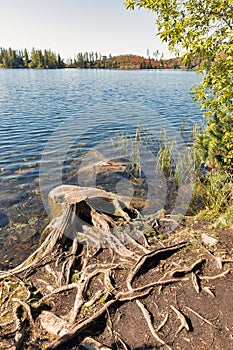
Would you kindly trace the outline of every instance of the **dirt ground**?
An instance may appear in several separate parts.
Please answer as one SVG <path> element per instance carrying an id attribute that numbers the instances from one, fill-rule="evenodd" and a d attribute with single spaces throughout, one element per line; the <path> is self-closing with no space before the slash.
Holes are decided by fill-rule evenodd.
<path id="1" fill-rule="evenodd" d="M 161 330 L 161 338 L 174 349 L 208 349 L 229 350 L 233 348 L 232 329 L 233 331 L 233 319 L 232 314 L 233 306 L 232 297 L 233 293 L 232 280 L 232 276 L 226 276 L 224 280 L 205 283 L 214 291 L 215 297 L 212 297 L 203 291 L 198 295 L 189 283 L 180 283 L 174 286 L 169 286 L 165 287 L 163 292 L 159 294 L 158 291 L 153 291 L 143 302 L 152 316 L 155 328 L 157 328 L 166 315 L 169 315 L 167 323 Z M 114 338 L 114 330 L 118 333 L 130 349 L 158 349 L 163 348 L 153 338 L 141 313 L 135 302 L 133 301 L 121 306 L 113 316 L 113 336 L 106 331 L 97 338 L 103 343 L 113 348 L 119 348 Z M 189 324 L 190 330 L 183 329 L 177 334 L 179 326 L 179 321 L 170 306 L 174 306 L 184 314 Z M 188 306 L 211 322 L 214 326 L 208 324 L 204 322 L 187 308 Z M 147 276 L 148 280 L 151 277 Z"/>
<path id="2" fill-rule="evenodd" d="M 200 280 L 200 293 L 197 292 L 190 281 L 180 282 L 176 284 L 166 286 L 161 290 L 155 289 L 142 301 L 151 315 L 156 330 L 168 314 L 168 320 L 159 333 L 162 339 L 175 350 L 197 349 L 202 350 L 233 350 L 233 278 L 231 272 L 223 277 L 212 280 Z M 104 331 L 98 334 L 98 326 L 93 328 L 92 332 L 97 340 L 113 349 L 124 349 L 119 338 L 126 344 L 129 349 L 166 349 L 154 339 L 142 314 L 135 301 L 131 301 L 121 305 L 117 309 L 109 311 L 110 325 L 108 320 Z M 201 247 L 193 245 L 187 248 L 185 252 L 180 252 L 159 263 L 159 265 L 148 271 L 135 281 L 135 284 L 146 284 L 159 278 L 163 272 L 171 267 L 188 266 L 199 257 L 205 258 L 206 262 L 197 276 L 214 276 L 228 270 L 232 271 L 232 262 L 223 264 L 223 268 L 219 269 L 210 254 Z M 204 232 L 216 236 L 219 242 L 214 249 L 207 248 L 216 256 L 223 256 L 227 259 L 232 259 L 233 249 L 233 231 L 229 229 L 210 231 L 204 223 L 196 223 L 190 228 L 198 234 Z M 185 317 L 189 326 L 189 332 L 184 328 L 178 333 L 180 322 L 171 306 L 175 306 Z M 209 288 L 213 296 L 206 292 L 205 287 Z M 198 317 L 194 312 L 199 313 Z M 200 316 L 206 319 L 205 322 Z"/>
<path id="3" fill-rule="evenodd" d="M 233 350 L 233 279 L 232 275 L 233 253 L 233 229 L 210 229 L 210 223 L 196 221 L 192 223 L 182 223 L 175 233 L 169 239 L 161 241 L 154 241 L 158 248 L 169 246 L 182 240 L 189 242 L 188 246 L 161 259 L 149 262 L 133 283 L 134 288 L 151 283 L 160 279 L 171 271 L 176 271 L 173 277 L 182 278 L 179 282 L 160 286 L 155 286 L 147 296 L 139 299 L 147 311 L 157 335 L 164 341 L 164 345 L 155 339 L 142 312 L 137 304 L 136 300 L 118 303 L 108 309 L 104 316 L 96 321 L 82 333 L 67 344 L 59 348 L 64 350 L 87 349 L 81 345 L 81 340 L 88 336 L 108 347 L 115 350 L 128 349 L 138 350 L 147 349 L 163 349 L 184 350 L 188 349 L 209 350 Z M 69 307 L 69 302 L 74 300 L 72 293 L 66 292 L 62 299 L 58 297 L 54 299 L 51 305 L 53 312 L 60 316 L 66 313 Z M 40 349 L 47 338 L 46 332 L 41 329 L 39 338 L 35 339 L 34 345 L 30 344 L 29 349 Z M 120 267 L 117 273 L 113 277 L 113 284 L 119 286 L 125 283 L 124 267 Z M 201 233 L 205 233 L 217 239 L 218 243 L 210 248 L 201 241 Z M 106 249 L 97 257 L 98 261 L 105 261 L 109 260 L 109 253 Z M 90 285 L 90 293 L 94 293 L 99 287 L 97 282 Z M 199 260 L 201 260 L 190 273 L 186 271 Z M 88 310 L 81 315 L 84 319 L 88 317 Z M 181 326 L 183 316 L 186 322 Z"/>
<path id="4" fill-rule="evenodd" d="M 143 266 L 132 282 L 132 287 L 136 289 L 154 282 L 171 278 L 178 280 L 176 282 L 154 285 L 146 296 L 125 301 L 116 302 L 112 307 L 106 308 L 106 312 L 96 319 L 70 341 L 57 348 L 64 350 L 89 349 L 81 345 L 84 338 L 90 337 L 103 345 L 97 349 L 104 349 L 104 346 L 118 350 L 166 349 L 181 350 L 191 349 L 208 350 L 233 350 L 233 279 L 232 275 L 233 257 L 233 230 L 229 228 L 223 229 L 211 229 L 211 222 L 187 221 L 181 223 L 175 232 L 165 239 L 157 239 L 162 233 L 165 237 L 162 225 L 156 236 L 148 237 L 148 242 L 154 251 L 170 247 L 181 242 L 187 242 L 187 245 L 179 249 L 160 255 L 147 261 Z M 21 345 L 18 349 L 49 349 L 49 342 L 54 339 L 40 326 L 38 309 L 38 314 L 33 314 L 35 330 L 27 332 Z M 48 310 L 60 317 L 66 316 L 75 299 L 75 294 L 73 290 L 67 290 L 62 293 L 56 294 L 54 298 L 44 305 L 44 309 Z M 111 283 L 116 290 L 127 290 L 127 278 L 129 271 L 125 264 L 120 264 L 111 276 Z M 78 321 L 84 321 L 99 309 L 106 300 L 100 300 L 89 308 L 83 308 L 78 317 Z M 108 249 L 104 249 L 89 262 L 95 264 L 103 264 L 111 261 L 111 253 Z M 84 298 L 88 299 L 101 289 L 101 276 L 91 279 L 88 289 L 88 293 Z M 214 238 L 218 241 L 213 247 L 205 244 L 202 239 L 203 232 Z M 40 270 L 31 278 L 35 287 L 40 288 L 39 281 L 42 275 Z M 109 298 L 114 298 L 115 292 Z M 8 349 L 2 345 L 1 349 Z M 1 339 L 7 339 L 4 335 Z M 47 281 L 52 285 L 51 281 Z"/>

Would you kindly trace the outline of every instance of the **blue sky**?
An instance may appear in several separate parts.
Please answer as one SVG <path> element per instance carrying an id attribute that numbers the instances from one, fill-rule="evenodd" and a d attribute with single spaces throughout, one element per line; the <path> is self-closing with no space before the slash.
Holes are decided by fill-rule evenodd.
<path id="1" fill-rule="evenodd" d="M 32 47 L 44 49 L 49 48 L 60 53 L 62 57 L 66 59 L 74 56 L 77 52 L 92 51 L 108 55 L 111 53 L 113 55 L 131 53 L 146 56 L 149 48 L 152 57 L 153 52 L 157 49 L 167 57 L 171 57 L 166 47 L 156 35 L 155 15 L 144 9 L 132 11 L 126 10 L 123 4 L 124 0 L 14 0 L 8 1 L 4 0 L 0 0 L 0 46 L 7 48 L 10 47 L 17 49 L 28 48 L 30 51 Z"/>

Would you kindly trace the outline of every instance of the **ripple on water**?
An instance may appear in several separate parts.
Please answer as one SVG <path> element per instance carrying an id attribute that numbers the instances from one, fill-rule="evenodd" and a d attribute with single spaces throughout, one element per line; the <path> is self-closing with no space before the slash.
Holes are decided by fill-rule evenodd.
<path id="1" fill-rule="evenodd" d="M 198 106 L 193 104 L 189 91 L 192 85 L 198 83 L 199 79 L 194 72 L 174 71 L 114 71 L 102 70 L 98 71 L 76 70 L 17 70 L 0 70 L 1 91 L 0 98 L 1 123 L 0 128 L 0 184 L 1 188 L 0 197 L 0 244 L 2 248 L 0 255 L 0 259 L 9 261 L 14 255 L 14 265 L 33 248 L 37 239 L 31 242 L 29 238 L 41 231 L 46 224 L 46 213 L 42 205 L 38 180 L 39 174 L 39 166 L 44 148 L 53 131 L 59 126 L 61 122 L 65 122 L 63 137 L 56 141 L 60 144 L 69 138 L 69 128 L 65 128 L 67 118 L 75 116 L 74 128 L 77 132 L 77 138 L 71 146 L 64 163 L 57 153 L 56 147 L 50 151 L 51 160 L 47 161 L 48 177 L 50 166 L 54 166 L 53 157 L 57 159 L 57 171 L 64 171 L 64 179 L 70 179 L 77 172 L 78 158 L 82 153 L 95 148 L 99 143 L 103 143 L 104 155 L 111 145 L 111 139 L 116 134 L 133 134 L 135 130 L 134 126 L 140 124 L 150 131 L 163 127 L 163 121 L 159 116 L 168 120 L 179 131 L 182 118 L 186 118 L 186 131 L 190 130 L 192 124 L 201 118 Z M 149 108 L 153 111 L 150 116 L 136 116 L 137 106 Z M 122 155 L 121 151 L 113 153 L 109 148 L 109 156 L 113 160 Z M 8 237 L 16 237 L 17 229 L 21 238 L 16 240 Z M 30 219 L 36 217 L 40 220 L 33 223 Z M 27 226 L 13 226 L 17 222 Z M 14 247 L 18 255 L 18 259 L 13 251 Z"/>

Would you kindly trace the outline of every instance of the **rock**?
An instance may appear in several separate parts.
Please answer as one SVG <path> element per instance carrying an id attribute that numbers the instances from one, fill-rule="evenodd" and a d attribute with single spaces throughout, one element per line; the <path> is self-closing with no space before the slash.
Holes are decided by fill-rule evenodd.
<path id="1" fill-rule="evenodd" d="M 7 224 L 8 226 L 9 220 L 6 214 L 2 212 L 0 212 L 0 228 L 5 227 Z"/>
<path id="2" fill-rule="evenodd" d="M 54 336 L 62 336 L 68 333 L 69 333 L 69 326 L 68 322 L 52 313 L 48 311 L 42 311 L 41 315 L 39 317 L 40 322 L 42 327 L 50 334 Z"/>
<path id="3" fill-rule="evenodd" d="M 212 246 L 216 245 L 218 242 L 218 240 L 204 233 L 203 233 L 201 237 L 202 237 L 202 239 L 203 243 L 207 245 Z"/>
<path id="4" fill-rule="evenodd" d="M 83 347 L 88 350 L 110 350 L 112 349 L 100 343 L 89 337 L 85 338 L 80 344 Z"/>

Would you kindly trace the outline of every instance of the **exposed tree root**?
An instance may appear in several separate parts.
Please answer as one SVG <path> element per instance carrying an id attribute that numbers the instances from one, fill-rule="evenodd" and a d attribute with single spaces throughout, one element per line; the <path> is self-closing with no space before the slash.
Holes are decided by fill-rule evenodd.
<path id="1" fill-rule="evenodd" d="M 171 308 L 176 314 L 181 323 L 179 328 L 178 329 L 176 333 L 177 335 L 184 327 L 188 332 L 190 329 L 190 328 L 187 322 L 186 318 L 175 306 L 171 305 L 170 306 Z"/>
<path id="2" fill-rule="evenodd" d="M 17 267 L 9 271 L 0 272 L 0 297 L 1 301 L 0 310 L 0 337 L 8 332 L 14 339 L 14 344 L 20 344 L 25 335 L 27 322 L 30 335 L 36 333 L 38 327 L 42 327 L 47 334 L 46 347 L 51 350 L 63 346 L 90 328 L 100 319 L 105 317 L 108 310 L 123 303 L 135 300 L 154 339 L 166 349 L 172 349 L 158 333 L 170 319 L 168 312 L 156 330 L 153 324 L 151 316 L 142 300 L 159 287 L 177 283 L 191 283 L 198 294 L 202 292 L 201 282 L 223 277 L 230 272 L 226 270 L 220 274 L 213 276 L 205 276 L 200 274 L 207 259 L 202 258 L 183 268 L 177 263 L 170 267 L 149 283 L 142 283 L 140 277 L 161 264 L 161 260 L 165 261 L 186 247 L 191 243 L 184 241 L 174 244 L 163 244 L 162 249 L 148 244 L 143 230 L 139 228 L 140 222 L 149 224 L 157 225 L 159 220 L 157 216 L 142 219 L 136 210 L 117 196 L 101 190 L 93 189 L 80 192 L 80 188 L 64 186 L 64 191 L 53 198 L 55 204 L 61 207 L 61 215 L 53 219 L 46 230 L 48 234 L 41 246 L 27 259 Z M 189 325 L 185 317 L 175 306 L 171 305 L 171 309 L 175 312 L 181 323 L 176 334 L 184 328 L 189 332 Z M 208 324 L 215 326 L 190 308 L 185 307 L 191 312 Z M 98 343 L 90 337 L 87 341 L 98 349 Z M 213 296 L 211 289 L 204 285 L 203 290 Z M 47 326 L 50 318 L 54 320 L 51 325 Z M 122 346 L 127 347 L 122 339 Z M 61 310 L 56 309 L 58 303 Z"/>
<path id="3" fill-rule="evenodd" d="M 137 305 L 140 309 L 146 321 L 150 331 L 155 340 L 162 345 L 164 345 L 166 349 L 171 350 L 171 347 L 165 343 L 165 341 L 161 339 L 157 333 L 156 332 L 152 323 L 151 318 L 151 317 L 148 311 L 141 301 L 137 300 L 136 299 L 136 303 Z"/>

